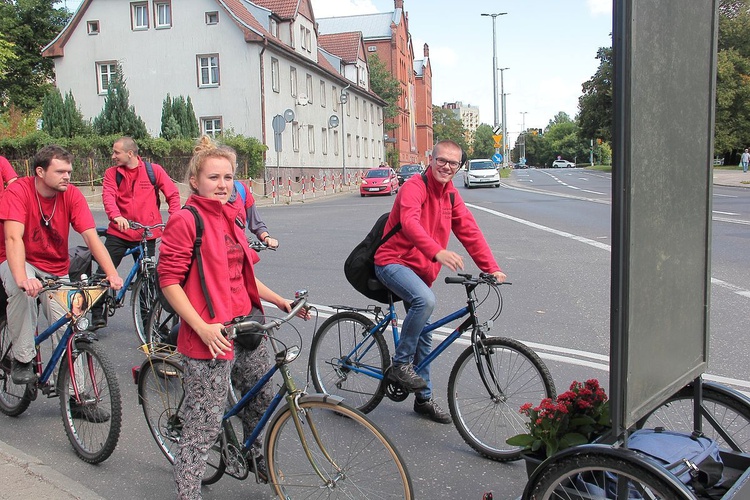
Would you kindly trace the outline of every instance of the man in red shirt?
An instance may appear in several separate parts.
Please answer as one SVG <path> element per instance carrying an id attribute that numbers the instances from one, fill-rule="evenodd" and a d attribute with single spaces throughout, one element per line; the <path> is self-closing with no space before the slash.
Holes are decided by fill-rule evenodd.
<path id="1" fill-rule="evenodd" d="M 378 249 L 375 255 L 375 269 L 378 279 L 392 292 L 403 299 L 408 310 L 403 322 L 400 340 L 386 376 L 408 390 L 416 393 L 414 411 L 440 423 L 451 423 L 450 415 L 442 409 L 432 397 L 429 364 L 417 373 L 414 367 L 431 352 L 431 332 L 421 334 L 437 302 L 430 288 L 443 265 L 454 271 L 464 268 L 462 255 L 446 249 L 452 231 L 481 270 L 492 274 L 502 283 L 506 277 L 493 257 L 492 252 L 475 220 L 452 183 L 453 177 L 463 163 L 463 150 L 453 141 L 443 140 L 434 146 L 426 174 L 427 183 L 419 176 L 414 176 L 403 184 L 398 193 L 384 231 L 386 235 L 396 224 L 401 223 L 401 229 Z"/>
<path id="2" fill-rule="evenodd" d="M 16 180 L 18 176 L 9 161 L 4 157 L 0 155 L 0 197 L 8 184 L 9 185 Z"/>
<path id="3" fill-rule="evenodd" d="M 0 238 L 0 276 L 8 296 L 7 323 L 11 335 L 13 360 L 11 373 L 14 384 L 26 384 L 35 381 L 32 361 L 36 353 L 34 339 L 38 318 L 37 298 L 43 286 L 40 279 L 67 276 L 69 263 L 68 238 L 71 226 L 81 234 L 96 260 L 100 263 L 112 288 L 116 290 L 122 288 L 123 282 L 97 234 L 93 216 L 83 195 L 75 186 L 70 185 L 72 154 L 55 144 L 41 149 L 33 159 L 34 175 L 22 178 L 8 187 L 0 202 L 0 218 L 3 222 L 3 234 Z M 67 313 L 60 305 L 48 298 L 44 311 L 52 311 L 48 322 L 52 323 Z"/>
<path id="4" fill-rule="evenodd" d="M 109 253 L 115 266 L 119 266 L 125 253 L 140 244 L 141 232 L 130 228 L 129 221 L 134 221 L 144 225 L 153 225 L 163 222 L 157 199 L 157 190 L 164 194 L 168 204 L 168 211 L 170 215 L 181 208 L 179 190 L 164 169 L 159 164 L 151 164 L 155 183 L 152 184 L 146 165 L 138 154 L 138 146 L 131 137 L 121 137 L 113 145 L 112 159 L 115 165 L 105 172 L 103 183 L 102 196 L 105 212 L 110 220 L 104 245 Z M 97 329 L 106 326 L 107 320 L 104 310 L 104 301 L 99 301 L 92 309 L 92 328 Z M 156 239 L 162 235 L 162 229 L 155 229 L 148 243 L 149 252 L 154 255 Z"/>

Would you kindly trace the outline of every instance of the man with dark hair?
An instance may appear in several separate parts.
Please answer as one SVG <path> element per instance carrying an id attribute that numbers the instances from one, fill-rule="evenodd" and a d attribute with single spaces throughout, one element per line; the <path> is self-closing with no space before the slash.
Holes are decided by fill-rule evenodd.
<path id="1" fill-rule="evenodd" d="M 177 187 L 162 167 L 157 164 L 144 162 L 138 154 L 139 150 L 135 141 L 129 137 L 121 137 L 113 144 L 112 155 L 114 166 L 107 169 L 104 176 L 102 194 L 104 208 L 109 220 L 104 246 L 108 251 L 115 266 L 119 266 L 126 252 L 140 244 L 141 233 L 130 228 L 129 221 L 133 221 L 149 226 L 161 223 L 162 219 L 159 206 L 159 192 L 163 193 L 168 203 L 168 211 L 170 215 L 180 208 L 180 195 Z M 106 326 L 107 319 L 104 313 L 104 301 L 100 301 L 92 307 L 92 328 L 97 329 Z M 156 239 L 161 236 L 162 229 L 154 229 L 148 244 L 149 251 L 154 254 Z M 96 274 L 102 273 L 100 268 Z"/>
<path id="2" fill-rule="evenodd" d="M 82 193 L 70 183 L 73 155 L 59 146 L 49 145 L 39 151 L 33 161 L 33 176 L 25 177 L 10 185 L 0 201 L 0 219 L 3 223 L 0 239 L 0 277 L 8 297 L 7 322 L 13 347 L 12 379 L 15 384 L 28 384 L 35 380 L 32 361 L 36 353 L 34 339 L 38 318 L 37 298 L 43 286 L 41 279 L 67 276 L 69 263 L 68 242 L 70 227 L 80 233 L 95 259 L 100 262 L 112 288 L 116 290 L 122 288 L 123 282 L 97 234 L 93 216 Z M 51 324 L 67 312 L 53 300 L 45 298 L 47 305 L 42 308 Z"/>
<path id="3" fill-rule="evenodd" d="M 450 233 L 454 233 L 482 272 L 491 273 L 502 283 L 506 277 L 493 257 L 492 252 L 476 222 L 453 185 L 452 179 L 464 161 L 462 148 L 453 141 L 443 140 L 434 146 L 424 178 L 415 175 L 404 183 L 399 190 L 383 234 L 388 234 L 396 224 L 401 223 L 401 230 L 379 247 L 375 255 L 375 269 L 378 279 L 397 296 L 403 299 L 407 309 L 401 332 L 401 338 L 394 354 L 391 367 L 387 370 L 387 377 L 416 394 L 414 411 L 440 423 L 451 423 L 450 415 L 442 409 L 432 397 L 429 364 L 417 373 L 414 368 L 431 352 L 431 332 L 421 334 L 437 302 L 430 288 L 443 265 L 454 271 L 464 268 L 462 255 L 447 249 Z"/>

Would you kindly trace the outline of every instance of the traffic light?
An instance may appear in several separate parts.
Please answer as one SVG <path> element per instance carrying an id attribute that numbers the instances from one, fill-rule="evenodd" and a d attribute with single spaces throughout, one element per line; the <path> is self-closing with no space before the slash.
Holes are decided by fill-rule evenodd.
<path id="1" fill-rule="evenodd" d="M 532 135 L 537 136 L 538 134 L 538 129 L 533 129 L 532 131 Z"/>

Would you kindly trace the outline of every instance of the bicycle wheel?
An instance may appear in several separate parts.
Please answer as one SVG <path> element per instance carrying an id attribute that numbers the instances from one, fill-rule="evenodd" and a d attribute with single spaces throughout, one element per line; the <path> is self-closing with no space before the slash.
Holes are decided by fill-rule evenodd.
<path id="1" fill-rule="evenodd" d="M 380 332 L 373 334 L 356 350 L 357 344 L 363 341 L 374 325 L 366 316 L 355 312 L 342 312 L 333 315 L 324 322 L 315 334 L 312 341 L 309 362 L 310 372 L 313 384 L 317 391 L 342 397 L 351 405 L 364 413 L 368 413 L 378 405 L 383 397 L 382 379 L 373 374 L 381 375 L 390 363 L 387 344 Z"/>
<path id="2" fill-rule="evenodd" d="M 175 458 L 179 445 L 182 429 L 182 404 L 184 400 L 183 375 L 182 365 L 177 361 L 172 359 L 153 356 L 142 364 L 139 374 L 138 396 L 148 427 L 158 447 L 170 463 L 174 464 Z M 225 466 L 221 454 L 221 441 L 217 440 L 210 450 L 206 461 L 207 465 L 202 484 L 211 484 L 217 481 L 223 475 Z"/>
<path id="3" fill-rule="evenodd" d="M 75 378 L 80 397 L 80 403 L 75 402 L 74 387 L 67 355 L 63 356 L 59 368 L 57 389 L 64 426 L 69 439 L 77 455 L 87 463 L 99 463 L 107 459 L 113 452 L 117 444 L 121 428 L 122 412 L 120 391 L 114 369 L 103 351 L 96 343 L 78 340 L 72 353 Z"/>
<path id="4" fill-rule="evenodd" d="M 715 420 L 719 428 L 732 439 L 734 446 L 726 441 L 717 427 L 708 419 L 704 417 L 702 430 L 706 436 L 716 440 L 722 448 L 729 449 L 746 453 L 750 451 L 750 405 L 749 401 L 715 389 L 710 386 L 704 386 L 702 390 L 703 406 L 710 417 Z M 694 428 L 694 409 L 693 386 L 689 385 L 672 396 L 661 406 L 637 422 L 637 428 L 651 428 L 662 427 L 666 429 L 691 433 Z"/>
<path id="5" fill-rule="evenodd" d="M 170 313 L 164 310 L 159 300 L 156 300 L 148 317 L 146 332 L 146 340 L 148 344 L 171 343 L 170 335 L 171 329 L 179 323 L 179 318 L 176 313 Z"/>
<path id="6" fill-rule="evenodd" d="M 10 333 L 8 329 L 6 319 L 0 320 L 0 411 L 9 416 L 17 416 L 23 413 L 29 406 L 31 401 L 26 395 L 27 384 L 19 385 L 14 383 L 11 378 L 11 368 L 13 357 L 11 350 L 11 346 Z"/>
<path id="7" fill-rule="evenodd" d="M 635 460 L 629 460 L 602 453 L 590 452 L 582 454 L 569 456 L 560 459 L 544 469 L 526 489 L 534 500 L 569 499 L 589 500 L 604 499 L 614 500 L 632 498 L 645 498 L 655 500 L 679 500 L 688 498 L 673 485 Z"/>
<path id="8" fill-rule="evenodd" d="M 141 345 L 148 342 L 147 334 L 148 318 L 150 313 L 156 302 L 158 302 L 156 277 L 154 273 L 151 272 L 146 274 L 140 274 L 136 280 L 133 286 L 131 298 L 131 307 L 135 329 L 140 341 Z"/>
<path id="9" fill-rule="evenodd" d="M 491 337 L 483 340 L 479 358 L 479 367 L 484 373 L 489 390 L 481 378 L 474 354 L 474 349 L 471 345 L 461 353 L 454 365 L 448 382 L 448 399 L 450 411 L 456 428 L 467 444 L 485 457 L 499 461 L 507 461 L 519 459 L 522 448 L 506 444 L 506 439 L 526 431 L 524 419 L 519 410 L 522 404 L 555 397 L 555 386 L 547 367 L 533 351 L 520 342 L 505 338 Z"/>
<path id="10" fill-rule="evenodd" d="M 299 405 L 302 431 L 312 458 L 324 478 L 319 477 L 309 462 L 299 436 L 289 406 L 279 412 L 270 425 L 267 432 L 265 448 L 269 475 L 269 482 L 279 498 L 356 498 L 360 499 L 375 498 L 382 499 L 387 498 L 410 499 L 414 497 L 410 476 L 397 450 L 386 436 L 368 419 L 360 412 L 343 404 L 338 405 L 312 399 L 302 400 Z M 313 428 L 317 433 L 317 440 L 313 433 Z"/>

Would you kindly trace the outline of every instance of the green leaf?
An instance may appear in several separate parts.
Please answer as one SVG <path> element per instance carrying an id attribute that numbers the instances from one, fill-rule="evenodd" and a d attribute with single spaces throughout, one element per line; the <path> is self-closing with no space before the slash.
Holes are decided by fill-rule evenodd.
<path id="1" fill-rule="evenodd" d="M 528 434 L 518 434 L 520 435 L 513 436 L 507 439 L 506 443 L 513 446 L 520 446 L 527 447 L 531 445 L 535 441 L 534 437 Z"/>
<path id="2" fill-rule="evenodd" d="M 570 432 L 572 433 L 565 434 L 560 440 L 559 448 L 562 449 L 574 446 L 582 445 L 588 443 L 587 437 L 582 434 L 575 432 Z"/>

